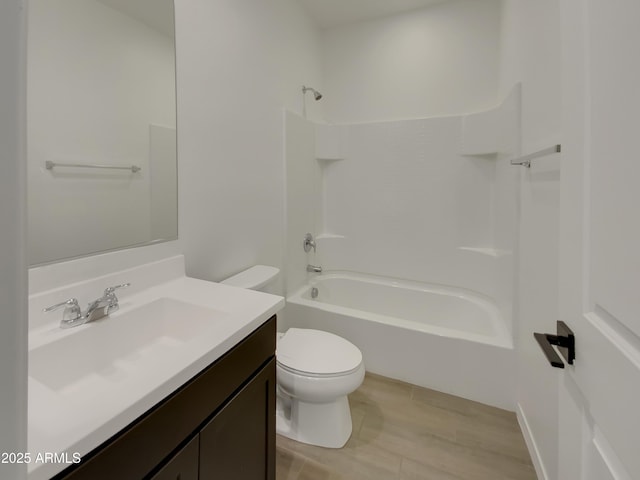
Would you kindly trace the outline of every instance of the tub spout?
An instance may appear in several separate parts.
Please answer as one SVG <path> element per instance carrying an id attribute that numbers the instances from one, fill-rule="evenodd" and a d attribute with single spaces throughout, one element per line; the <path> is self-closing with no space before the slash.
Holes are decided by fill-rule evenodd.
<path id="1" fill-rule="evenodd" d="M 322 271 L 322 267 L 318 266 L 310 265 L 310 264 L 306 266 L 306 271 L 312 273 L 321 273 Z"/>

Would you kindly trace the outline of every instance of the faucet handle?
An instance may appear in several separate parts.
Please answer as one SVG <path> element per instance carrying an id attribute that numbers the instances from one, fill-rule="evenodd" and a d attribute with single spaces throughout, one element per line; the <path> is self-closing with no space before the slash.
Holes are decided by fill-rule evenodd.
<path id="1" fill-rule="evenodd" d="M 316 250 L 316 244 L 311 233 L 306 233 L 303 242 L 303 247 L 304 251 L 308 253 L 311 249 L 312 247 L 313 249 L 315 254 Z"/>
<path id="2" fill-rule="evenodd" d="M 104 296 L 107 296 L 113 293 L 115 290 L 128 287 L 132 284 L 128 283 L 124 283 L 126 284 L 122 284 L 114 286 L 113 286 L 106 288 L 104 292 Z"/>
<path id="3" fill-rule="evenodd" d="M 73 321 L 77 320 L 82 316 L 81 309 L 76 298 L 72 298 L 66 301 L 43 309 L 43 312 L 48 313 L 63 307 L 65 307 L 63 314 L 63 322 L 69 321 Z"/>
<path id="4" fill-rule="evenodd" d="M 118 289 L 129 287 L 132 284 L 128 283 L 109 287 L 105 289 L 103 298 L 108 300 L 108 302 L 106 314 L 113 313 L 119 309 L 118 299 L 115 294 L 114 291 Z"/>

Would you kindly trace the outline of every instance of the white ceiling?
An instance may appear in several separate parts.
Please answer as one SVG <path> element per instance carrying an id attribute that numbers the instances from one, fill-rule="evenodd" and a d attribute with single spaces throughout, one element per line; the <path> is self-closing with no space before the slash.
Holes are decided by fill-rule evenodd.
<path id="1" fill-rule="evenodd" d="M 171 37 L 174 37 L 174 9 L 172 0 L 98 0 L 101 2 L 143 23 Z"/>
<path id="2" fill-rule="evenodd" d="M 450 0 L 298 0 L 307 10 L 321 28 L 330 28 L 340 25 L 387 16 L 429 6 Z M 174 36 L 173 17 L 173 0 L 98 0 L 170 36 Z"/>
<path id="3" fill-rule="evenodd" d="M 331 28 L 340 25 L 377 18 L 421 8 L 449 0 L 297 0 L 305 7 L 321 28 Z"/>

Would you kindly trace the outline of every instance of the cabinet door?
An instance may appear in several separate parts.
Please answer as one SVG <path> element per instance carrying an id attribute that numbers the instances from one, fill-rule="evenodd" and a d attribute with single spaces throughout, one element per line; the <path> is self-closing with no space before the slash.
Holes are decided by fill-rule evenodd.
<path id="1" fill-rule="evenodd" d="M 150 480 L 198 480 L 198 457 L 199 453 L 198 449 L 199 443 L 199 439 L 197 435 L 189 443 L 171 458 L 167 464 L 163 467 L 156 474 L 152 476 Z"/>
<path id="2" fill-rule="evenodd" d="M 275 480 L 275 388 L 276 382 L 275 361 L 273 358 L 250 382 L 246 384 L 200 432 L 200 480 Z"/>

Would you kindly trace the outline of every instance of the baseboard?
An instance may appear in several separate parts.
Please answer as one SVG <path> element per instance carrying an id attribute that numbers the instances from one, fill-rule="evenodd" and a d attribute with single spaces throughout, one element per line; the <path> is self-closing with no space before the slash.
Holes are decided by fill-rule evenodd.
<path id="1" fill-rule="evenodd" d="M 552 480 L 548 475 L 545 468 L 538 448 L 520 403 L 517 403 L 516 410 L 517 419 L 523 434 L 526 445 L 530 454 L 533 465 L 535 469 L 538 480 Z"/>

